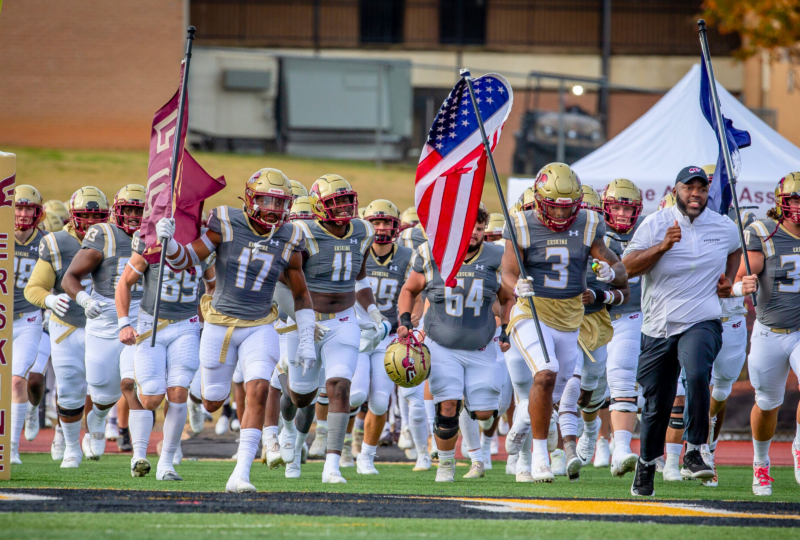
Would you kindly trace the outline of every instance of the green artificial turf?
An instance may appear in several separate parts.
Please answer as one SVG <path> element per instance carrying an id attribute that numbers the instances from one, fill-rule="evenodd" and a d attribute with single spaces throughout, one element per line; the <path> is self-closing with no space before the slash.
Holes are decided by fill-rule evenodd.
<path id="1" fill-rule="evenodd" d="M 564 477 L 557 478 L 555 484 L 518 484 L 513 476 L 504 474 L 504 462 L 497 462 L 484 479 L 465 480 L 460 477 L 468 471 L 467 467 L 457 467 L 456 482 L 450 484 L 434 483 L 436 467 L 427 472 L 413 473 L 411 465 L 389 465 L 376 462 L 380 476 L 358 475 L 354 468 L 341 469 L 349 484 L 326 485 L 321 483 L 322 462 L 311 462 L 304 465 L 302 478 L 289 480 L 284 478 L 284 469 L 270 470 L 260 463 L 253 463 L 250 480 L 261 491 L 297 491 L 455 496 L 552 497 L 606 498 L 621 499 L 630 498 L 631 473 L 620 479 L 611 477 L 608 469 L 596 469 L 590 466 L 582 471 L 580 481 L 571 483 Z M 0 488 L 35 488 L 42 487 L 201 491 L 223 491 L 227 480 L 234 467 L 234 461 L 185 461 L 175 469 L 184 478 L 184 482 L 160 482 L 155 479 L 157 456 L 150 456 L 153 471 L 146 478 L 131 478 L 129 470 L 130 457 L 120 455 L 105 455 L 98 461 L 84 460 L 79 469 L 62 470 L 47 454 L 22 454 L 23 465 L 12 465 L 12 481 L 0 484 Z M 658 474 L 655 486 L 657 499 L 735 500 L 766 500 L 754 496 L 751 489 L 752 469 L 748 467 L 719 467 L 720 486 L 716 488 L 706 488 L 696 481 L 663 482 Z M 775 480 L 772 501 L 800 502 L 800 487 L 795 481 L 791 467 L 772 467 L 771 474 Z"/>

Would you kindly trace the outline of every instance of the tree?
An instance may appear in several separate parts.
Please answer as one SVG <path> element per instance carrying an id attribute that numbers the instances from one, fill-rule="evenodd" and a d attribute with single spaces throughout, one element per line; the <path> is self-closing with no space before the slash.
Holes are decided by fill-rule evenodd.
<path id="1" fill-rule="evenodd" d="M 742 47 L 734 54 L 743 59 L 765 50 L 775 57 L 788 58 L 796 62 L 800 61 L 800 0 L 703 0 L 704 16 L 709 25 L 716 25 L 720 33 L 738 33 L 741 39 Z"/>

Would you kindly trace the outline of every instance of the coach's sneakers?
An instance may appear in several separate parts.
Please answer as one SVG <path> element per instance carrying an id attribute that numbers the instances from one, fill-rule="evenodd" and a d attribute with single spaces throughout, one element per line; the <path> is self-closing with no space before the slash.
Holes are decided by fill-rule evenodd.
<path id="1" fill-rule="evenodd" d="M 575 481 L 579 480 L 580 474 L 580 470 L 583 464 L 582 460 L 578 455 L 576 449 L 576 443 L 570 440 L 564 442 L 566 458 L 566 473 L 570 481 Z"/>
<path id="2" fill-rule="evenodd" d="M 346 480 L 341 474 L 339 470 L 333 470 L 329 471 L 323 470 L 322 477 L 322 483 L 327 484 L 347 484 Z"/>
<path id="3" fill-rule="evenodd" d="M 257 489 L 249 481 L 237 476 L 233 476 L 229 478 L 226 484 L 225 493 L 256 493 Z"/>
<path id="4" fill-rule="evenodd" d="M 636 465 L 639 458 L 635 453 L 628 453 L 620 452 L 613 455 L 611 461 L 611 475 L 621 477 L 627 473 L 632 472 L 636 469 Z M 653 464 L 653 471 L 655 471 L 655 464 Z"/>
<path id="5" fill-rule="evenodd" d="M 345 439 L 343 444 L 342 451 L 339 461 L 339 466 L 342 468 L 350 468 L 355 467 L 355 462 L 352 453 L 352 435 L 346 435 Z"/>
<path id="6" fill-rule="evenodd" d="M 794 474 L 796 482 L 800 485 L 800 449 L 794 441 L 792 444 L 792 452 L 794 467 Z"/>
<path id="7" fill-rule="evenodd" d="M 66 469 L 71 468 L 79 468 L 80 464 L 82 460 L 82 455 L 79 453 L 74 455 L 65 455 L 65 456 L 61 463 L 60 468 Z"/>
<path id="8" fill-rule="evenodd" d="M 553 483 L 555 474 L 549 465 L 545 462 L 540 462 L 534 464 L 532 472 L 532 476 L 533 482 L 538 483 Z"/>
<path id="9" fill-rule="evenodd" d="M 681 477 L 688 479 L 711 479 L 714 475 L 714 471 L 713 467 L 708 465 L 703 459 L 700 449 L 695 448 L 694 450 L 690 450 L 685 452 L 683 460 L 684 467 L 681 471 Z"/>
<path id="10" fill-rule="evenodd" d="M 710 479 L 704 480 L 703 485 L 707 487 L 718 487 L 718 478 L 716 469 L 715 464 L 715 457 L 713 452 L 711 452 L 708 446 L 704 444 L 701 451 L 701 455 L 704 461 L 711 467 L 714 472 L 714 476 Z"/>
<path id="11" fill-rule="evenodd" d="M 19 443 L 11 442 L 11 464 L 16 464 L 21 465 L 22 463 L 19 453 Z"/>
<path id="12" fill-rule="evenodd" d="M 753 467 L 754 471 L 752 486 L 754 495 L 759 496 L 772 496 L 772 483 L 774 480 L 769 475 L 770 463 L 754 463 Z"/>
<path id="13" fill-rule="evenodd" d="M 531 429 L 531 424 L 521 421 L 514 424 L 505 439 L 505 446 L 506 452 L 510 455 L 515 455 L 519 453 L 527 436 Z"/>
<path id="14" fill-rule="evenodd" d="M 551 463 L 550 468 L 551 471 L 554 476 L 567 476 L 566 455 L 564 451 L 560 449 L 555 449 L 550 455 L 550 459 Z"/>
<path id="15" fill-rule="evenodd" d="M 29 405 L 24 425 L 24 436 L 27 441 L 33 441 L 38 434 L 40 428 L 39 419 L 39 411 L 38 406 L 31 409 L 30 403 Z"/>
<path id="16" fill-rule="evenodd" d="M 469 470 L 462 478 L 469 479 L 481 478 L 485 477 L 485 469 L 484 464 L 481 460 L 481 462 L 473 462 Z"/>
<path id="17" fill-rule="evenodd" d="M 456 462 L 455 459 L 450 459 L 448 460 L 440 460 L 435 481 L 438 482 L 454 482 Z"/>
<path id="18" fill-rule="evenodd" d="M 505 471 L 507 475 L 515 475 L 516 471 L 517 463 L 520 455 L 509 455 L 505 467 Z"/>
<path id="19" fill-rule="evenodd" d="M 421 472 L 430 470 L 432 465 L 430 454 L 424 453 L 417 456 L 415 467 L 411 470 L 414 472 Z"/>
<path id="20" fill-rule="evenodd" d="M 600 468 L 609 467 L 611 459 L 611 455 L 609 441 L 604 437 L 599 437 L 596 444 L 593 466 L 596 468 Z"/>
<path id="21" fill-rule="evenodd" d="M 194 434 L 198 434 L 203 431 L 205 418 L 203 410 L 202 403 L 195 403 L 192 399 L 188 399 L 188 417 L 190 428 Z"/>
<path id="22" fill-rule="evenodd" d="M 160 481 L 183 481 L 183 478 L 179 476 L 175 470 L 170 468 L 163 469 L 157 469 L 156 475 L 156 479 Z"/>
<path id="23" fill-rule="evenodd" d="M 284 463 L 282 459 L 280 443 L 277 436 L 273 434 L 270 434 L 263 444 L 263 452 L 266 457 L 264 463 L 271 469 L 277 468 Z"/>
<path id="24" fill-rule="evenodd" d="M 295 458 L 296 448 L 297 431 L 294 422 L 286 422 L 279 436 L 280 451 L 281 459 L 284 464 L 288 464 L 293 462 Z"/>
<path id="25" fill-rule="evenodd" d="M 578 440 L 576 450 L 577 455 L 581 462 L 582 466 L 587 466 L 591 462 L 594 455 L 597 444 L 597 438 L 596 433 L 592 434 L 588 434 L 585 430 L 583 434 Z"/>
<path id="26" fill-rule="evenodd" d="M 401 430 L 397 443 L 398 448 L 405 450 L 410 449 L 414 447 L 413 442 L 412 436 L 409 427 L 406 427 Z"/>
<path id="27" fill-rule="evenodd" d="M 637 458 L 635 466 L 635 473 L 633 482 L 630 493 L 634 496 L 646 496 L 651 497 L 655 495 L 654 486 L 654 480 L 656 472 L 656 467 L 654 462 L 648 464 Z"/>
<path id="28" fill-rule="evenodd" d="M 378 475 L 379 471 L 375 468 L 374 463 L 375 454 L 366 454 L 362 452 L 358 455 L 357 460 L 357 473 L 367 475 Z"/>
<path id="29" fill-rule="evenodd" d="M 54 461 L 59 461 L 63 460 L 65 451 L 66 445 L 62 429 L 60 425 L 61 424 L 57 424 L 55 430 L 54 438 L 51 447 L 51 456 Z"/>
<path id="30" fill-rule="evenodd" d="M 311 459 L 325 459 L 327 440 L 327 427 L 317 425 L 314 439 L 309 450 L 308 457 Z"/>
<path id="31" fill-rule="evenodd" d="M 132 477 L 143 477 L 147 475 L 151 470 L 151 466 L 149 462 L 146 458 L 139 458 L 133 457 L 131 460 L 131 473 Z"/>

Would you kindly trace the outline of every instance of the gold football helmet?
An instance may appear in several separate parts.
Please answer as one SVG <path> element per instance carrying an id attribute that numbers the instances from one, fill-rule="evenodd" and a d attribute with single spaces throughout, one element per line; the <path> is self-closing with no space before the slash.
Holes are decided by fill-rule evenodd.
<path id="1" fill-rule="evenodd" d="M 391 342 L 387 348 L 384 359 L 384 366 L 390 379 L 399 386 L 409 388 L 422 384 L 430 375 L 431 361 L 430 351 L 427 346 L 420 342 L 412 332 L 405 339 L 398 338 Z"/>
<path id="2" fill-rule="evenodd" d="M 362 207 L 360 207 L 357 212 L 358 216 L 360 219 L 364 219 L 365 215 L 366 208 Z"/>
<path id="3" fill-rule="evenodd" d="M 601 198 L 594 188 L 588 185 L 581 185 L 581 189 L 583 193 L 583 199 L 581 205 L 582 208 L 598 212 L 602 212 L 602 207 Z"/>
<path id="4" fill-rule="evenodd" d="M 69 214 L 68 205 L 66 205 L 60 201 L 56 200 L 52 200 L 44 202 L 44 210 L 45 214 L 49 214 L 57 216 L 62 222 L 62 227 L 68 223 L 70 219 Z"/>
<path id="5" fill-rule="evenodd" d="M 251 220 L 267 230 L 279 227 L 288 220 L 291 204 L 294 199 L 291 182 L 283 172 L 272 168 L 263 168 L 252 175 L 246 183 L 245 198 L 245 211 Z"/>
<path id="6" fill-rule="evenodd" d="M 400 217 L 400 223 L 401 221 L 400 229 L 401 231 L 407 228 L 414 227 L 419 223 L 419 219 L 417 214 L 416 207 L 412 206 L 403 211 Z"/>
<path id="7" fill-rule="evenodd" d="M 522 211 L 530 210 L 534 210 L 536 206 L 536 199 L 535 195 L 536 193 L 535 186 L 531 186 L 525 189 L 519 199 L 517 203 Z"/>
<path id="8" fill-rule="evenodd" d="M 630 231 L 634 226 L 642 211 L 643 207 L 643 198 L 640 190 L 632 181 L 621 178 L 612 181 L 605 189 L 602 199 L 602 204 L 605 221 L 611 228 L 618 232 L 623 233 Z M 614 215 L 611 211 L 611 205 L 619 205 L 625 207 L 631 207 L 633 210 L 631 216 L 625 216 L 625 210 L 621 213 Z"/>
<path id="9" fill-rule="evenodd" d="M 583 198 L 583 194 L 580 181 L 576 173 L 567 165 L 563 163 L 550 163 L 540 170 L 534 185 L 537 216 L 546 227 L 556 232 L 561 232 L 567 230 L 577 218 Z"/>
<path id="10" fill-rule="evenodd" d="M 62 221 L 58 216 L 54 214 L 50 214 L 45 212 L 45 213 L 38 226 L 40 230 L 48 232 L 57 232 L 63 229 L 64 225 Z"/>
<path id="11" fill-rule="evenodd" d="M 303 197 L 297 197 L 291 207 L 289 217 L 289 221 L 298 220 L 314 220 L 315 216 L 312 210 L 309 198 L 307 196 Z"/>
<path id="12" fill-rule="evenodd" d="M 792 205 L 789 200 L 800 198 L 800 172 L 793 172 L 781 179 L 776 188 L 775 193 L 776 208 L 780 211 L 781 218 L 796 224 L 800 224 L 800 204 Z"/>
<path id="13" fill-rule="evenodd" d="M 15 188 L 14 193 L 15 215 L 15 229 L 22 231 L 29 230 L 35 228 L 41 220 L 44 214 L 42 195 L 33 186 L 27 185 L 20 185 Z M 31 211 L 23 210 L 30 207 Z M 20 209 L 18 213 L 16 209 Z"/>
<path id="14" fill-rule="evenodd" d="M 518 201 L 512 205 L 509 209 L 509 214 L 511 214 L 522 211 L 521 201 Z"/>
<path id="15" fill-rule="evenodd" d="M 676 204 L 676 200 L 672 192 L 669 192 L 664 195 L 658 206 L 659 210 L 666 208 L 670 208 Z"/>
<path id="16" fill-rule="evenodd" d="M 503 214 L 499 213 L 490 213 L 489 220 L 486 226 L 484 239 L 488 242 L 494 242 L 501 239 L 505 222 Z"/>
<path id="17" fill-rule="evenodd" d="M 716 168 L 716 164 L 709 164 L 711 165 L 706 165 L 701 167 L 701 168 L 706 174 L 710 184 L 713 180 Z"/>
<path id="18" fill-rule="evenodd" d="M 299 197 L 308 197 L 308 190 L 299 182 L 295 180 L 290 180 L 292 193 L 294 198 L 295 199 Z"/>
<path id="19" fill-rule="evenodd" d="M 339 175 L 333 174 L 327 174 L 318 178 L 312 186 L 309 194 L 312 210 L 321 222 L 332 222 L 338 225 L 346 224 L 357 215 L 358 201 L 357 194 L 348 181 Z"/>
<path id="20" fill-rule="evenodd" d="M 400 231 L 400 225 L 401 215 L 398 208 L 390 201 L 383 199 L 379 199 L 370 203 L 364 210 L 364 214 L 363 219 L 370 222 L 379 221 L 387 221 L 391 224 L 388 228 L 384 227 L 379 228 L 375 226 L 375 237 L 374 242 L 377 244 L 388 244 L 394 242 Z"/>
<path id="21" fill-rule="evenodd" d="M 146 194 L 146 190 L 143 186 L 136 184 L 129 184 L 120 189 L 115 195 L 112 207 L 111 217 L 113 222 L 128 234 L 131 235 L 140 228 L 145 204 Z M 125 214 L 124 208 L 131 208 L 133 213 Z M 141 211 L 135 211 L 139 207 Z"/>
<path id="22" fill-rule="evenodd" d="M 86 186 L 76 191 L 71 197 L 69 201 L 69 210 L 70 220 L 75 230 L 85 234 L 92 225 L 107 222 L 109 217 L 109 206 L 108 201 L 104 193 L 97 188 L 92 186 Z"/>

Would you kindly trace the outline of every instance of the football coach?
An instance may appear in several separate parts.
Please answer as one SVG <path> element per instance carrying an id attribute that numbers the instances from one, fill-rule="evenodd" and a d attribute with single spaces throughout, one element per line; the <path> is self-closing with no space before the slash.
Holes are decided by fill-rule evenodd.
<path id="1" fill-rule="evenodd" d="M 673 191 L 677 204 L 647 216 L 622 255 L 630 279 L 641 275 L 643 321 L 637 381 L 642 388 L 645 401 L 642 417 L 640 456 L 631 490 L 632 495 L 653 496 L 656 459 L 663 454 L 666 434 L 681 368 L 685 370 L 687 449 L 684 458 L 684 477 L 709 478 L 715 473 L 701 458 L 700 446 L 707 442 L 709 428 L 710 380 L 713 363 L 722 345 L 721 307 L 719 297 L 729 297 L 742 254 L 736 224 L 726 216 L 707 208 L 709 179 L 701 167 L 691 166 L 679 171 Z"/>

